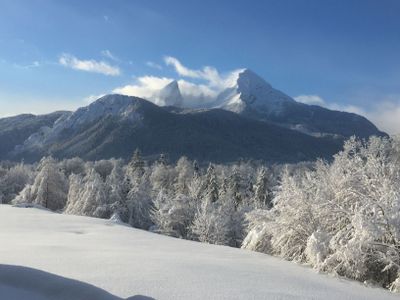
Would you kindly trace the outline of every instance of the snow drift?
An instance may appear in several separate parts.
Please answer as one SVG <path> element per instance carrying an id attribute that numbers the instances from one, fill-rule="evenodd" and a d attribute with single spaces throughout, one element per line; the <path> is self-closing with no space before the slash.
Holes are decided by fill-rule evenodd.
<path id="1" fill-rule="evenodd" d="M 305 299 L 398 299 L 398 296 L 381 289 L 367 288 L 358 283 L 317 274 L 312 270 L 259 253 L 221 246 L 215 246 L 167 237 L 119 225 L 112 222 L 93 218 L 57 214 L 33 208 L 17 208 L 1 204 L 0 209 L 0 265 L 0 295 L 9 299 L 27 299 L 31 300 L 54 299 L 143 299 L 288 299 L 296 298 Z"/>

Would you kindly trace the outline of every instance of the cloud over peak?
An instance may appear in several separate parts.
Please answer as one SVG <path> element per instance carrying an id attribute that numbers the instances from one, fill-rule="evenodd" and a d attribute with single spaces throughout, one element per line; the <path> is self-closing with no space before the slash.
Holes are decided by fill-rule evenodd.
<path id="1" fill-rule="evenodd" d="M 110 76 L 117 76 L 121 74 L 121 70 L 117 66 L 113 66 L 108 63 L 104 61 L 97 61 L 92 59 L 90 60 L 81 60 L 76 57 L 72 55 L 67 53 L 63 53 L 59 58 L 59 63 L 64 66 L 70 68 L 77 70 L 89 72 L 98 73 Z"/>
<path id="2" fill-rule="evenodd" d="M 312 105 L 326 106 L 326 103 L 320 96 L 316 95 L 300 95 L 298 96 L 293 98 L 298 102 L 303 103 L 305 104 Z"/>
<path id="3" fill-rule="evenodd" d="M 137 77 L 134 84 L 127 85 L 114 89 L 113 92 L 114 93 L 138 97 L 146 99 L 151 101 L 158 105 L 163 105 L 163 103 L 159 103 L 154 97 L 156 92 L 157 92 L 163 88 L 173 80 L 173 79 L 165 77 L 147 76 Z"/>
<path id="4" fill-rule="evenodd" d="M 189 68 L 183 65 L 177 58 L 170 56 L 164 56 L 164 65 L 173 67 L 179 78 L 177 80 L 180 91 L 185 101 L 184 105 L 192 108 L 200 107 L 204 104 L 215 100 L 216 96 L 223 90 L 234 85 L 241 70 L 235 70 L 221 75 L 215 67 L 206 66 L 199 70 Z M 151 101 L 159 105 L 164 105 L 158 95 L 159 91 L 172 81 L 177 79 L 167 77 L 147 76 L 142 76 L 136 78 L 134 83 L 114 89 L 113 92 L 133 96 L 141 97 Z M 146 65 L 153 68 L 162 69 L 160 66 L 152 62 L 147 62 Z"/>
<path id="5" fill-rule="evenodd" d="M 170 56 L 165 56 L 164 61 L 167 66 L 172 66 L 176 72 L 179 76 L 184 77 L 202 80 L 206 81 L 208 86 L 212 88 L 221 90 L 227 87 L 232 86 L 235 82 L 239 73 L 243 71 L 243 69 L 234 70 L 225 74 L 220 74 L 218 70 L 214 67 L 210 66 L 205 66 L 200 70 L 191 69 L 183 65 L 177 58 Z"/>
<path id="6" fill-rule="evenodd" d="M 352 104 L 341 104 L 324 100 L 323 98 L 317 95 L 300 95 L 293 98 L 299 102 L 311 105 L 318 105 L 333 110 L 353 113 L 364 116 L 376 125 L 379 129 L 391 134 L 400 134 L 400 100 L 396 100 L 396 97 L 389 99 L 391 100 L 378 101 L 368 109 L 363 108 Z M 399 95 L 397 99 L 400 99 Z"/>

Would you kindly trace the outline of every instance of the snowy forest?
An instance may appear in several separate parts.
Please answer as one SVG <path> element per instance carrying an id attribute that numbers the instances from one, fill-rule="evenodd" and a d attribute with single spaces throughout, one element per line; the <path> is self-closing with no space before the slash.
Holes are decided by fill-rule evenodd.
<path id="1" fill-rule="evenodd" d="M 182 156 L 176 163 L 169 163 L 165 155 L 161 155 L 156 161 L 145 161 L 137 149 L 129 162 L 116 159 L 94 161 L 84 161 L 79 158 L 57 160 L 51 157 L 46 157 L 36 164 L 0 162 L 0 203 L 28 206 L 40 206 L 56 212 L 110 219 L 116 222 L 123 222 L 135 227 L 175 237 L 209 243 L 242 248 L 266 253 L 311 266 L 319 271 L 326 272 L 380 286 L 400 292 L 400 139 L 371 137 L 368 141 L 351 138 L 345 144 L 343 150 L 330 161 L 321 161 L 291 165 L 262 165 L 258 163 L 243 161 L 227 165 L 211 164 L 203 166 Z"/>

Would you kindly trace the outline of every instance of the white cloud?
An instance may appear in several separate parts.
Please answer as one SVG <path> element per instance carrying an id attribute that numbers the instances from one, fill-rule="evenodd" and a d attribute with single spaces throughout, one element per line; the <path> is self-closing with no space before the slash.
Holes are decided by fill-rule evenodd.
<path id="1" fill-rule="evenodd" d="M 375 109 L 369 112 L 366 116 L 372 121 L 382 130 L 390 134 L 400 134 L 400 101 L 395 102 L 384 102 L 376 105 Z"/>
<path id="2" fill-rule="evenodd" d="M 355 105 L 347 104 L 340 104 L 324 100 L 323 98 L 317 95 L 301 95 L 293 98 L 300 103 L 310 104 L 317 105 L 333 110 L 348 112 L 353 113 L 364 116 L 373 123 L 381 130 L 385 131 L 389 134 L 400 134 L 400 100 L 398 101 L 392 99 L 387 101 L 376 101 L 374 105 L 370 109 L 365 109 Z"/>
<path id="3" fill-rule="evenodd" d="M 235 70 L 222 75 L 213 67 L 208 66 L 204 67 L 200 70 L 193 70 L 185 66 L 176 58 L 168 56 L 164 58 L 166 65 L 173 67 L 179 76 L 196 79 L 196 83 L 183 79 L 179 79 L 178 83 L 180 91 L 184 99 L 184 106 L 189 107 L 200 107 L 204 104 L 215 100 L 216 96 L 225 88 L 233 86 L 237 78 L 238 74 L 241 70 Z M 161 89 L 174 80 L 173 78 L 150 76 L 137 77 L 135 83 L 114 89 L 113 93 L 117 93 L 145 98 L 159 105 L 164 105 L 157 95 Z M 153 62 L 149 61 L 145 64 L 153 68 L 160 69 L 162 67 Z"/>
<path id="4" fill-rule="evenodd" d="M 187 68 L 181 64 L 179 60 L 175 58 L 170 56 L 167 56 L 163 58 L 167 66 L 173 66 L 175 70 L 180 76 L 194 78 L 202 78 L 202 76 L 201 71 L 193 70 Z"/>
<path id="5" fill-rule="evenodd" d="M 296 97 L 293 98 L 298 102 L 299 102 L 310 105 L 314 105 L 325 106 L 326 104 L 325 102 L 320 96 L 316 95 L 300 95 Z"/>
<path id="6" fill-rule="evenodd" d="M 201 107 L 202 104 L 210 102 L 214 100 L 218 93 L 218 92 L 212 89 L 208 86 L 203 84 L 196 84 L 180 79 L 182 80 L 178 80 L 178 84 L 186 106 L 195 108 L 196 107 Z"/>
<path id="7" fill-rule="evenodd" d="M 201 70 L 197 70 L 191 69 L 183 65 L 177 58 L 169 56 L 165 56 L 164 60 L 167 66 L 172 66 L 175 70 L 180 76 L 185 77 L 197 79 L 201 79 L 207 81 L 208 86 L 212 88 L 221 90 L 225 88 L 233 85 L 235 79 L 237 79 L 237 75 L 244 69 L 235 70 L 223 75 L 220 74 L 216 68 L 209 66 L 204 66 Z"/>
<path id="8" fill-rule="evenodd" d="M 104 61 L 88 60 L 81 60 L 72 55 L 64 53 L 59 58 L 59 63 L 64 66 L 77 70 L 98 73 L 111 76 L 117 76 L 121 74 L 120 70 L 117 66 L 113 66 Z"/>
<path id="9" fill-rule="evenodd" d="M 155 94 L 157 92 L 171 82 L 174 79 L 163 77 L 148 76 L 144 76 L 136 79 L 135 83 L 131 85 L 128 85 L 114 89 L 113 92 L 114 93 L 122 94 L 132 96 L 140 97 L 148 100 L 152 100 L 152 98 Z M 157 102 L 159 101 L 155 101 L 154 100 L 155 104 L 161 104 Z"/>
<path id="10" fill-rule="evenodd" d="M 162 70 L 162 66 L 156 63 L 151 61 L 147 61 L 146 64 L 148 67 L 155 69 Z"/>
<path id="11" fill-rule="evenodd" d="M 359 107 L 354 105 L 348 104 L 341 104 L 327 101 L 318 95 L 313 94 L 311 95 L 300 95 L 293 98 L 298 102 L 310 105 L 316 105 L 330 109 L 340 111 L 354 113 L 362 115 L 366 115 L 367 113 L 366 111 Z"/>
<path id="12" fill-rule="evenodd" d="M 102 50 L 101 53 L 101 55 L 112 60 L 116 61 L 120 61 L 118 57 L 114 55 L 111 51 L 106 49 L 107 50 Z"/>
<path id="13" fill-rule="evenodd" d="M 137 77 L 135 84 L 122 86 L 113 90 L 113 93 L 124 94 L 124 95 L 135 96 L 143 98 L 153 102 L 158 105 L 165 105 L 158 97 L 159 91 L 174 80 L 173 78 L 150 76 Z M 204 103 L 212 101 L 218 93 L 206 85 L 202 84 L 195 84 L 182 79 L 178 81 L 179 88 L 183 97 L 185 100 L 185 106 L 192 107 L 197 107 Z"/>
<path id="14" fill-rule="evenodd" d="M 327 103 L 325 106 L 330 109 L 333 110 L 341 111 L 346 112 L 353 113 L 365 116 L 369 115 L 368 114 L 368 112 L 362 108 L 358 106 L 349 104 L 345 104 L 331 103 Z"/>
<path id="15" fill-rule="evenodd" d="M 19 64 L 15 63 L 14 66 L 14 67 L 22 69 L 30 69 L 40 67 L 42 64 L 38 61 L 33 61 L 32 63 L 28 64 Z"/>

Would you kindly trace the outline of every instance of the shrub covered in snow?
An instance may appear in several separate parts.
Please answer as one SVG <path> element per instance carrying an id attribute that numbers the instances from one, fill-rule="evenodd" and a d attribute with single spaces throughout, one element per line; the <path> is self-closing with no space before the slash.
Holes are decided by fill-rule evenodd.
<path id="1" fill-rule="evenodd" d="M 250 231 L 243 244 L 243 248 L 251 249 L 281 256 L 287 259 L 310 264 L 319 270 L 330 272 L 362 281 L 371 281 L 394 290 L 398 289 L 400 260 L 400 139 L 393 139 L 372 137 L 367 143 L 352 138 L 345 143 L 344 150 L 334 157 L 334 161 L 330 164 L 321 161 L 317 163 L 314 169 L 303 172 L 283 172 L 280 187 L 275 196 L 273 209 L 249 214 Z"/>

